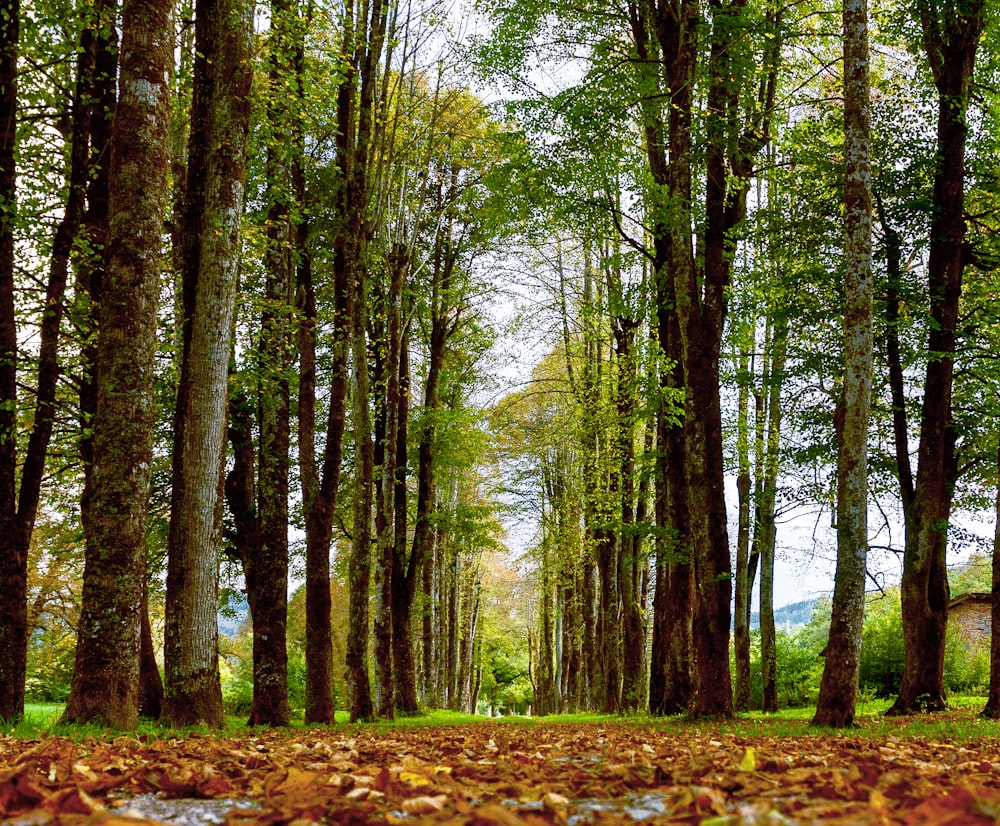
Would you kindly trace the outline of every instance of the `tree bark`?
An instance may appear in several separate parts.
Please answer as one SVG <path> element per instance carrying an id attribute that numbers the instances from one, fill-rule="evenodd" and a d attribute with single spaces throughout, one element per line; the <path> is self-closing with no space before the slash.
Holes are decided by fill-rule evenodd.
<path id="1" fill-rule="evenodd" d="M 315 458 L 316 355 L 317 306 L 310 259 L 305 244 L 300 244 L 301 260 L 298 273 L 299 291 L 303 298 L 299 343 L 298 447 L 306 540 L 306 684 L 305 723 L 334 723 L 333 666 L 330 581 L 330 555 L 333 519 L 339 490 L 345 426 L 348 379 L 347 364 L 350 329 L 348 293 L 345 267 L 334 264 L 334 327 L 330 387 L 322 466 L 318 473 Z"/>
<path id="2" fill-rule="evenodd" d="M 621 611 L 621 708 L 625 710 L 638 710 L 645 700 L 646 688 L 642 680 L 642 664 L 645 648 L 645 641 L 642 633 L 641 612 L 637 566 L 641 545 L 636 529 L 635 436 L 637 370 L 634 351 L 635 335 L 639 323 L 634 319 L 620 317 L 613 324 L 618 375 L 616 405 L 618 421 L 618 443 L 615 450 L 616 462 L 620 462 L 621 494 L 621 528 L 617 578 Z"/>
<path id="3" fill-rule="evenodd" d="M 956 4 L 922 0 L 914 8 L 922 28 L 924 45 L 938 92 L 937 148 L 927 270 L 931 320 L 926 352 L 929 359 L 925 377 L 918 452 L 918 469 L 911 510 L 907 517 L 901 593 L 905 663 L 899 695 L 888 713 L 901 714 L 946 708 L 943 669 L 949 595 L 946 561 L 947 529 L 957 468 L 952 410 L 953 365 L 963 273 L 965 148 L 968 129 L 966 118 L 978 44 L 985 25 L 984 0 L 963 0 Z"/>
<path id="4" fill-rule="evenodd" d="M 991 617 L 990 675 L 987 701 L 981 715 L 991 719 L 1000 719 L 1000 440 L 998 440 L 996 468 L 998 474 L 994 509 L 995 529 L 992 553 L 992 567 L 991 588 L 992 594 Z"/>
<path id="5" fill-rule="evenodd" d="M 352 343 L 353 365 L 352 414 L 356 457 L 351 551 L 349 563 L 350 611 L 346 661 L 351 698 L 350 717 L 352 722 L 371 720 L 374 714 L 367 661 L 370 630 L 369 589 L 371 575 L 372 515 L 374 472 L 374 449 L 369 401 L 367 330 L 367 279 L 360 265 L 355 269 L 352 296 Z"/>
<path id="6" fill-rule="evenodd" d="M 402 338 L 401 304 L 406 266 L 406 249 L 397 244 L 390 256 L 387 290 L 383 297 L 385 318 L 383 344 L 384 359 L 379 359 L 380 381 L 382 389 L 380 419 L 383 423 L 378 438 L 377 463 L 380 469 L 376 499 L 376 605 L 374 631 L 376 676 L 376 712 L 380 718 L 393 718 L 398 693 L 394 671 L 395 636 L 404 634 L 409 642 L 408 626 L 402 629 L 394 620 L 396 556 L 400 548 L 405 554 L 405 542 L 397 542 L 397 530 L 401 528 L 405 539 L 405 476 L 400 480 L 397 475 L 397 462 L 402 460 L 405 468 L 406 453 L 399 449 L 399 434 L 401 405 L 401 388 L 400 373 Z M 404 498 L 402 510 L 397 499 L 401 480 Z M 402 523 L 397 525 L 397 515 L 402 517 Z"/>
<path id="7" fill-rule="evenodd" d="M 657 325 L 660 350 L 670 366 L 660 373 L 661 397 L 657 412 L 657 447 L 656 493 L 654 512 L 657 526 L 656 555 L 656 577 L 653 600 L 653 626 L 650 671 L 649 705 L 651 713 L 664 715 L 684 713 L 690 709 L 695 693 L 693 639 L 693 613 L 694 579 L 689 550 L 685 543 L 686 519 L 682 497 L 686 447 L 672 396 L 683 386 L 678 320 L 674 308 L 673 281 L 665 270 L 666 242 L 662 239 L 655 242 L 657 267 Z"/>
<path id="8" fill-rule="evenodd" d="M 752 587 L 749 576 L 750 519 L 751 491 L 749 410 L 751 374 L 750 343 L 746 340 L 740 345 L 738 373 L 737 432 L 737 457 L 738 529 L 736 549 L 734 621 L 734 642 L 735 680 L 734 709 L 738 712 L 746 711 L 750 708 L 751 685 L 751 654 L 750 621 Z M 749 338 L 752 334 L 753 319 L 750 333 L 743 332 Z"/>
<path id="9" fill-rule="evenodd" d="M 0 406 L 0 535 L 4 544 L 0 551 L 0 583 L 3 593 L 0 603 L 0 643 L 7 654 L 0 666 L 0 720 L 13 721 L 23 717 L 28 634 L 27 613 L 27 556 L 21 549 L 23 542 L 18 538 L 17 489 L 17 371 L 18 347 L 15 296 L 15 238 L 17 215 L 17 72 L 20 18 L 19 0 L 4 0 L 0 13 L 0 163 L 0 395 L 6 402 Z"/>
<path id="10" fill-rule="evenodd" d="M 0 673 L 0 719 L 17 719 L 23 712 L 28 630 L 26 615 L 28 552 L 39 504 L 46 459 L 56 416 L 56 393 L 60 376 L 59 347 L 71 254 L 84 218 L 89 167 L 91 109 L 88 101 L 94 96 L 98 35 L 91 26 L 81 32 L 72 105 L 72 126 L 68 143 L 67 195 L 63 213 L 54 234 L 39 330 L 38 362 L 33 419 L 24 456 L 18 466 L 16 447 L 17 353 L 14 265 L 14 224 L 17 218 L 16 191 L 15 132 L 17 120 L 16 75 L 5 74 L 16 62 L 18 34 L 17 3 L 5 10 L 0 39 L 0 116 L 9 127 L 0 138 L 0 200 L 10 205 L 0 226 L 0 307 L 0 359 L 4 366 L 0 381 L 11 407 L 0 412 L 0 535 L 0 580 L 5 584 L 0 609 L 0 643 L 8 654 Z"/>
<path id="11" fill-rule="evenodd" d="M 185 208 L 182 289 L 183 320 L 181 365 L 175 413 L 165 637 L 165 691 L 162 720 L 169 725 L 190 725 L 201 722 L 217 727 L 224 723 L 218 665 L 218 551 L 221 540 L 221 471 L 223 464 L 230 353 L 237 274 L 250 104 L 252 7 L 242 0 L 200 0 L 196 8 L 196 55 L 189 152 L 189 180 L 201 183 L 188 188 Z"/>
<path id="12" fill-rule="evenodd" d="M 864 588 L 868 545 L 867 528 L 868 487 L 867 458 L 873 355 L 872 304 L 871 200 L 868 17 L 867 0 L 845 0 L 843 12 L 844 45 L 845 263 L 844 374 L 842 395 L 836 414 L 838 445 L 837 524 L 838 554 L 830 630 L 814 725 L 844 727 L 853 724 L 858 686 L 864 606 Z"/>
<path id="13" fill-rule="evenodd" d="M 285 0 L 272 0 L 267 62 L 269 138 L 266 157 L 267 241 L 264 258 L 265 274 L 265 302 L 261 317 L 257 394 L 259 419 L 258 486 L 259 546 L 254 548 L 255 589 L 250 601 L 253 624 L 253 697 L 248 724 L 286 726 L 290 718 L 287 685 L 287 646 L 288 520 L 290 424 L 290 385 L 287 377 L 291 371 L 293 340 L 293 297 L 298 236 L 296 224 L 303 219 L 295 177 L 302 141 L 296 121 L 300 115 L 304 28 L 296 3 Z"/>
<path id="14" fill-rule="evenodd" d="M 145 576 L 145 532 L 155 420 L 154 377 L 162 224 L 167 207 L 169 96 L 165 80 L 172 64 L 172 3 L 161 0 L 127 0 L 123 9 L 120 95 L 111 142 L 109 251 L 97 354 L 98 399 L 94 428 L 94 478 L 90 517 L 85 524 L 86 550 L 78 643 L 72 686 L 63 717 L 67 722 L 99 721 L 119 729 L 134 729 L 137 722 L 141 624 L 141 589 Z"/>
<path id="15" fill-rule="evenodd" d="M 421 583 L 426 565 L 424 560 L 419 560 L 412 566 L 413 574 L 409 573 L 409 565 L 404 575 L 403 562 L 408 544 L 407 477 L 409 396 L 410 380 L 409 376 L 408 335 L 404 329 L 400 349 L 395 475 L 393 487 L 394 513 L 394 538 L 392 606 L 393 626 L 393 666 L 395 678 L 395 708 L 402 714 L 414 714 L 418 712 L 416 656 L 412 629 L 413 609 L 417 588 Z M 407 582 L 401 581 L 405 575 Z M 430 613 L 429 605 L 425 610 Z"/>
<path id="16" fill-rule="evenodd" d="M 371 719 L 374 712 L 368 675 L 367 657 L 370 613 L 368 607 L 370 579 L 372 486 L 374 479 L 374 460 L 369 392 L 367 337 L 367 302 L 368 298 L 366 250 L 368 227 L 368 188 L 373 137 L 381 126 L 376 116 L 378 78 L 386 33 L 387 5 L 380 0 L 369 3 L 347 3 L 343 25 L 343 57 L 346 71 L 338 89 L 338 163 L 342 177 L 338 205 L 342 227 L 334 241 L 336 265 L 341 268 L 349 301 L 353 378 L 352 409 L 356 455 L 352 548 L 349 566 L 350 594 L 350 616 L 346 659 L 351 700 L 351 721 Z"/>
<path id="17" fill-rule="evenodd" d="M 776 540 L 776 499 L 779 463 L 780 433 L 782 414 L 781 399 L 788 339 L 788 319 L 779 308 L 778 315 L 771 324 L 767 370 L 765 372 L 765 387 L 761 390 L 767 393 L 767 412 L 764 445 L 763 476 L 759 501 L 757 529 L 759 536 L 758 546 L 760 557 L 760 614 L 762 693 L 762 710 L 771 713 L 778 711 L 777 678 L 777 651 L 773 601 Z"/>

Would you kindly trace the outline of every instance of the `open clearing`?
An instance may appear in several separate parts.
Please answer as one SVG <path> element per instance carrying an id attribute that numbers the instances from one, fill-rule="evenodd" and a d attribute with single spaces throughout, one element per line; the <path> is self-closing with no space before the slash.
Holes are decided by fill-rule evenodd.
<path id="1" fill-rule="evenodd" d="M 16 826 L 51 824 L 223 823 L 228 824 L 334 823 L 575 824 L 658 823 L 721 824 L 992 824 L 1000 821 L 1000 728 L 965 709 L 927 718 L 869 722 L 849 734 L 808 732 L 804 721 L 748 720 L 716 724 L 663 721 L 512 722 L 492 721 L 449 726 L 351 726 L 245 731 L 237 735 L 156 736 L 0 738 L 0 817 Z"/>

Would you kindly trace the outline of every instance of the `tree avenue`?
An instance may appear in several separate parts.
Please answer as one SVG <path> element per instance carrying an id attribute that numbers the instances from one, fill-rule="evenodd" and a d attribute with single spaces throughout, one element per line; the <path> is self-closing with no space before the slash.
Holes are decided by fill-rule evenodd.
<path id="1" fill-rule="evenodd" d="M 0 611 L 0 720 L 23 717 L 26 697 L 65 699 L 65 720 L 134 729 L 140 714 L 174 725 L 223 725 L 227 713 L 245 714 L 251 724 L 332 723 L 338 709 L 357 722 L 438 707 L 475 712 L 634 711 L 719 718 L 796 699 L 816 702 L 816 724 L 852 725 L 860 685 L 871 678 L 866 586 L 899 596 L 900 668 L 881 685 L 899 713 L 945 708 L 952 663 L 948 574 L 971 539 L 955 523 L 972 514 L 1000 518 L 994 338 L 998 311 L 995 201 L 998 31 L 982 0 L 922 0 L 910 6 L 768 0 L 632 0 L 614 9 L 546 0 L 477 0 L 490 35 L 458 40 L 437 5 L 272 0 L 254 32 L 253 5 L 242 0 L 0 1 Z M 803 678 L 775 621 L 783 560 L 814 558 L 837 551 L 809 626 L 815 680 Z M 990 706 L 997 715 L 1000 645 L 994 640 Z M 1000 607 L 1000 568 L 993 557 L 993 604 Z M 235 611 L 240 627 L 230 635 L 219 624 Z M 881 602 L 871 627 L 891 622 Z"/>

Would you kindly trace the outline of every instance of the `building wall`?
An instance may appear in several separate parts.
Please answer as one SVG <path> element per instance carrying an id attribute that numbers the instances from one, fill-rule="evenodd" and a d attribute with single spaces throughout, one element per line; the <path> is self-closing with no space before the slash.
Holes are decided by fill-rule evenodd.
<path id="1" fill-rule="evenodd" d="M 991 607 L 990 602 L 970 599 L 954 605 L 949 609 L 949 622 L 956 622 L 961 633 L 971 649 L 988 649 L 990 644 L 991 626 Z"/>

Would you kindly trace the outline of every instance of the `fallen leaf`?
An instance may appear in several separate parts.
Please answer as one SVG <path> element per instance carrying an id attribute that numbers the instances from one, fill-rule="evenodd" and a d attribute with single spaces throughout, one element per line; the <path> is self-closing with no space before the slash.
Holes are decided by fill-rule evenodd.
<path id="1" fill-rule="evenodd" d="M 413 815 L 425 815 L 440 812 L 447 800 L 447 795 L 438 795 L 436 796 L 423 796 L 406 799 L 402 803 L 402 809 L 406 814 Z"/>

